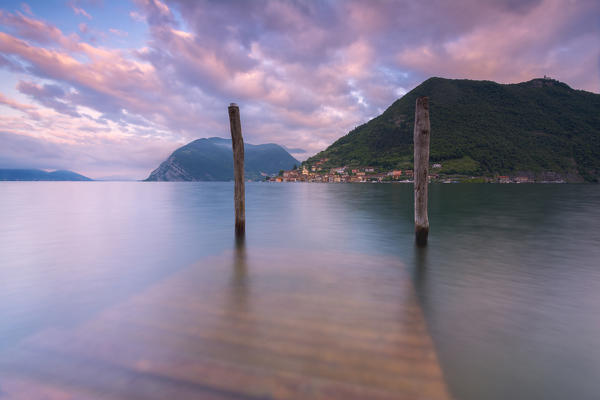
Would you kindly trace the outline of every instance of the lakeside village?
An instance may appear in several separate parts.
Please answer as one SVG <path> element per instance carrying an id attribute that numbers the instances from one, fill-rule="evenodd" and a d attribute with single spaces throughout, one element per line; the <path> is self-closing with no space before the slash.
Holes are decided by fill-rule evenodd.
<path id="1" fill-rule="evenodd" d="M 265 181 L 276 182 L 304 182 L 327 183 L 413 183 L 414 173 L 412 169 L 382 170 L 375 167 L 349 167 L 345 166 L 330 168 L 323 165 L 330 159 L 324 158 L 312 165 L 302 164 L 299 169 L 295 165 L 293 170 L 280 171 L 278 175 L 272 176 L 265 175 Z M 542 180 L 536 180 L 532 174 L 525 174 L 514 176 L 496 176 L 492 177 L 457 175 L 451 175 L 435 172 L 442 170 L 442 163 L 434 163 L 430 165 L 429 183 L 566 183 L 559 175 L 549 176 Z"/>

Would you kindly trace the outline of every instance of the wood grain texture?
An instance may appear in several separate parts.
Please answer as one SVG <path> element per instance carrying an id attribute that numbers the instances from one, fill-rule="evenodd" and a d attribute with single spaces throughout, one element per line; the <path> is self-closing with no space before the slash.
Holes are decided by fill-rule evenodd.
<path id="1" fill-rule="evenodd" d="M 420 97 L 416 99 L 415 114 L 414 137 L 414 201 L 415 223 L 415 237 L 417 245 L 421 246 L 426 245 L 429 231 L 428 210 L 428 182 L 430 138 L 429 103 L 427 97 Z"/>
<path id="2" fill-rule="evenodd" d="M 242 134 L 240 115 L 239 108 L 234 102 L 228 108 L 232 141 L 232 145 L 234 168 L 234 193 L 235 215 L 235 232 L 238 237 L 245 235 L 245 194 L 244 171 L 244 144 Z"/>
<path id="3" fill-rule="evenodd" d="M 0 358 L 0 398 L 17 399 L 167 399 L 449 399 L 441 369 L 408 273 L 396 259 L 351 254 L 286 252 L 269 249 L 248 252 L 240 246 L 236 251 L 201 261 L 121 302 L 103 310 L 77 326 L 58 326 L 37 332 L 4 352 Z"/>

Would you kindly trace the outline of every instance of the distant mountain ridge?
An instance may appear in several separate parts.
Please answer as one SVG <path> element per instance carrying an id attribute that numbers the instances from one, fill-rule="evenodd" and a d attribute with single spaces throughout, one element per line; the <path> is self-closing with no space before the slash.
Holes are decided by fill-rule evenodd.
<path id="1" fill-rule="evenodd" d="M 66 170 L 59 170 L 48 172 L 36 169 L 0 169 L 0 181 L 93 181 L 90 178 L 74 172 Z"/>
<path id="2" fill-rule="evenodd" d="M 393 169 L 412 168 L 414 111 L 416 97 L 429 96 L 431 129 L 431 161 L 443 164 L 442 172 L 475 175 L 507 175 L 519 173 L 539 177 L 549 174 L 559 175 L 569 181 L 597 181 L 600 177 L 600 95 L 571 88 L 562 82 L 547 78 L 541 78 L 517 84 L 500 84 L 488 81 L 459 80 L 439 78 L 430 78 L 395 102 L 381 115 L 358 127 L 339 139 L 325 150 L 307 160 L 305 164 L 310 165 L 328 157 L 327 166 L 359 165 Z"/>
<path id="3" fill-rule="evenodd" d="M 155 169 L 145 181 L 228 181 L 233 179 L 233 164 L 231 140 L 217 137 L 198 139 L 177 149 L 159 167 Z M 274 174 L 281 170 L 287 170 L 300 163 L 287 152 L 283 147 L 276 144 L 266 144 L 256 145 L 244 143 L 245 163 L 245 178 L 254 180 L 263 179 L 263 174 Z"/>

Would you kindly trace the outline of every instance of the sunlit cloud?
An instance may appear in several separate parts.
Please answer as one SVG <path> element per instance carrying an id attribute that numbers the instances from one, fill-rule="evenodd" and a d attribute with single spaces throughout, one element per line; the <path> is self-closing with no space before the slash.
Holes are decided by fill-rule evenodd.
<path id="1" fill-rule="evenodd" d="M 37 107 L 33 106 L 33 105 L 21 103 L 13 99 L 11 99 L 0 93 L 0 105 L 3 105 L 18 111 L 20 111 L 28 115 L 33 119 L 39 119 L 39 115 L 36 112 Z"/>

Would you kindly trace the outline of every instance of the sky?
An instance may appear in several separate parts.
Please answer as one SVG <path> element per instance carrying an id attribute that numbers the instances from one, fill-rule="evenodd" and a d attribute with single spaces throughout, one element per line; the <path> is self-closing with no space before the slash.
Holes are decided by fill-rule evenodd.
<path id="1" fill-rule="evenodd" d="M 431 76 L 516 83 L 547 75 L 577 89 L 600 93 L 600 2 L 596 0 L 433 0 L 429 1 L 339 0 L 121 0 L 2 1 L 0 5 L 0 168 L 70 169 L 96 179 L 143 179 L 175 149 L 199 137 L 230 137 L 227 107 L 232 101 L 239 105 L 245 142 L 256 144 L 276 143 L 291 149 L 292 155 L 301 160 L 320 151 L 351 130 L 383 112 L 390 104 Z"/>

